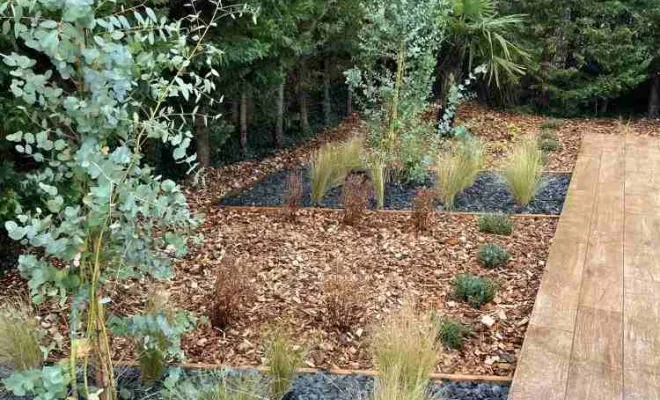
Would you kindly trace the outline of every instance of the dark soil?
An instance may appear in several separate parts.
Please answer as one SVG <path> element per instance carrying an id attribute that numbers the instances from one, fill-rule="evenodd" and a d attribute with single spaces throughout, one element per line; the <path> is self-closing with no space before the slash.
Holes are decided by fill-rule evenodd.
<path id="1" fill-rule="evenodd" d="M 570 181 L 570 176 L 563 174 L 547 174 L 543 177 L 542 186 L 538 192 L 536 198 L 526 207 L 519 207 L 509 192 L 506 183 L 495 172 L 482 172 L 472 186 L 458 195 L 455 202 L 455 211 L 482 212 L 524 213 L 535 214 L 560 214 Z M 238 193 L 226 197 L 220 200 L 220 206 L 278 206 L 282 204 L 285 193 L 285 181 L 291 170 L 283 169 L 258 182 L 250 188 Z M 423 184 L 417 184 L 397 182 L 390 182 L 386 184 L 384 208 L 392 210 L 405 210 L 410 209 L 416 192 L 419 188 L 433 186 L 434 178 L 430 178 Z M 341 187 L 337 187 L 330 190 L 318 206 L 330 208 L 341 208 Z M 310 193 L 310 178 L 305 170 L 304 177 L 304 188 L 301 206 L 307 207 L 311 206 Z M 372 198 L 372 207 L 375 208 L 375 202 Z M 438 207 L 443 208 L 440 203 Z"/>

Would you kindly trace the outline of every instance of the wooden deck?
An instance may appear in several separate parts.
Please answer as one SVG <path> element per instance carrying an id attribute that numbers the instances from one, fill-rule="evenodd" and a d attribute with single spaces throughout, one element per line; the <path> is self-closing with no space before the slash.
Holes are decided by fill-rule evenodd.
<path id="1" fill-rule="evenodd" d="M 631 399 L 647 400 L 660 399 L 660 143 L 647 138 L 615 136 L 585 135 L 577 164 L 530 322 L 511 390 L 509 400 L 588 400 Z"/>

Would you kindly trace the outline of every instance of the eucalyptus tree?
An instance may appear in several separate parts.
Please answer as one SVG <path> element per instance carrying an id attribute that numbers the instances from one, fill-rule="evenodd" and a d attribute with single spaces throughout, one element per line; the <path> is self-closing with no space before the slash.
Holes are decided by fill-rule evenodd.
<path id="1" fill-rule="evenodd" d="M 40 370 L 14 374 L 3 383 L 17 395 L 30 395 L 37 399 L 62 398 L 66 396 L 111 399 L 116 397 L 106 310 L 113 297 L 107 286 L 114 281 L 130 277 L 168 278 L 171 274 L 170 259 L 185 255 L 189 241 L 188 231 L 199 223 L 189 209 L 184 194 L 174 182 L 153 175 L 153 170 L 143 162 L 142 149 L 149 140 L 170 143 L 174 160 L 194 166 L 196 157 L 186 153 L 193 137 L 185 121 L 197 113 L 197 107 L 187 114 L 167 105 L 167 99 L 181 98 L 192 103 L 213 102 L 215 69 L 200 77 L 190 66 L 199 56 L 209 64 L 219 50 L 204 41 L 210 29 L 222 17 L 237 11 L 215 3 L 211 15 L 204 21 L 194 2 L 189 5 L 189 15 L 175 22 L 143 5 L 98 1 L 57 1 L 7 0 L 0 4 L 4 35 L 14 37 L 14 51 L 3 56 L 4 63 L 12 70 L 11 93 L 24 104 L 30 125 L 7 136 L 19 153 L 32 159 L 38 167 L 26 177 L 40 189 L 42 207 L 19 207 L 16 218 L 4 223 L 9 236 L 36 250 L 19 257 L 19 271 L 28 282 L 34 303 L 56 300 L 69 308 L 69 358 Z M 165 336 L 181 333 L 163 323 L 160 315 L 148 327 L 159 327 Z M 154 342 L 152 330 L 142 334 L 144 347 Z M 94 364 L 96 383 L 88 383 L 88 365 Z M 83 365 L 83 383 L 77 383 L 76 369 Z"/>

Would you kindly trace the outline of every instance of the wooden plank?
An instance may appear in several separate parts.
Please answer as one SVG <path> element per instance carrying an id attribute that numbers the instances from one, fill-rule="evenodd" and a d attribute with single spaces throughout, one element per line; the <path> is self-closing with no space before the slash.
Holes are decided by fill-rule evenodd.
<path id="1" fill-rule="evenodd" d="M 585 307 L 580 307 L 578 311 L 576 322 L 576 326 L 571 357 L 571 362 L 585 362 L 598 363 L 614 367 L 621 366 L 623 357 L 622 341 L 623 333 L 622 313 L 589 308 Z"/>
<path id="2" fill-rule="evenodd" d="M 535 303 L 530 323 L 539 326 L 549 327 L 572 332 L 574 328 L 578 305 L 582 275 L 586 256 L 587 244 L 568 236 L 563 236 L 555 240 L 551 248 L 546 270 Z"/>
<path id="3" fill-rule="evenodd" d="M 530 325 L 528 330 L 509 395 L 509 400 L 521 400 L 562 399 L 567 385 L 572 333 L 560 330 Z"/>
<path id="4" fill-rule="evenodd" d="M 659 320 L 652 318 L 633 318 L 626 315 L 624 326 L 624 339 L 623 343 L 624 349 L 624 368 L 628 369 L 656 371 L 660 368 L 660 329 L 658 329 L 658 324 Z"/>
<path id="5" fill-rule="evenodd" d="M 579 304 L 582 306 L 610 311 L 622 312 L 623 298 L 623 276 L 624 264 L 623 235 L 613 236 L 611 242 L 607 237 L 597 236 L 590 239 L 582 279 Z"/>
<path id="6" fill-rule="evenodd" d="M 625 279 L 648 280 L 660 282 L 660 245 L 656 240 L 660 231 L 660 215 L 655 216 L 639 214 L 628 214 L 625 221 L 624 262 L 624 275 Z"/>
<path id="7" fill-rule="evenodd" d="M 612 367 L 596 363 L 576 362 L 571 364 L 569 371 L 569 377 L 565 399 L 568 400 L 621 400 L 622 396 L 623 382 L 623 373 L 621 367 Z"/>
<path id="8" fill-rule="evenodd" d="M 593 151 L 595 152 L 584 156 L 581 155 L 576 162 L 576 165 L 572 177 L 569 192 L 570 193 L 574 191 L 585 191 L 592 192 L 595 190 L 598 180 L 601 159 L 600 150 L 600 149 Z"/>
<path id="9" fill-rule="evenodd" d="M 655 282 L 651 280 L 626 279 L 624 283 L 625 296 L 624 299 L 624 310 L 626 318 L 644 319 L 655 320 L 660 324 L 660 282 Z"/>
<path id="10" fill-rule="evenodd" d="M 623 400 L 653 400 L 660 399 L 660 376 L 657 371 L 649 372 L 649 371 L 625 369 L 624 372 L 624 387 Z"/>

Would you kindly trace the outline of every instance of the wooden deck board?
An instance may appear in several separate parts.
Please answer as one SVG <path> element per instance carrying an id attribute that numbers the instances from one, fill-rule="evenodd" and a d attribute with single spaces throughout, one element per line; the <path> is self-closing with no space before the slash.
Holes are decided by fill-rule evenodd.
<path id="1" fill-rule="evenodd" d="M 584 139 L 533 312 L 510 393 L 509 400 L 533 399 L 558 400 L 660 399 L 660 141 L 646 138 L 596 135 L 587 135 Z"/>

